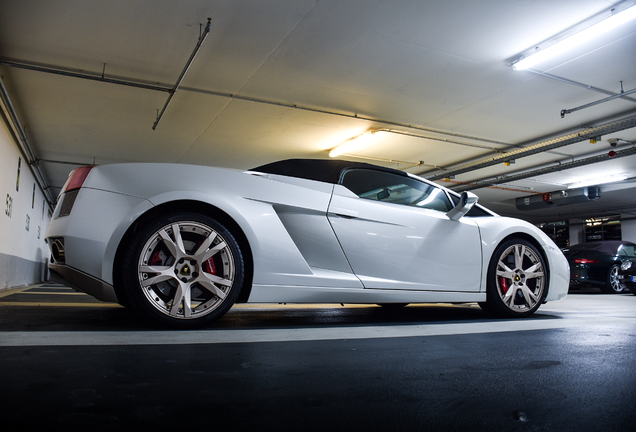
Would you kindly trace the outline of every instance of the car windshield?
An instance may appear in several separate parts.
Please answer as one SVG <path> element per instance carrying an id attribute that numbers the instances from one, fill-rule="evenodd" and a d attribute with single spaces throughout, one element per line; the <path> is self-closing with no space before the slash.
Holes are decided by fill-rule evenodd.
<path id="1" fill-rule="evenodd" d="M 636 253 L 635 246 L 633 245 L 624 244 L 619 247 L 618 254 L 623 256 L 636 257 Z"/>

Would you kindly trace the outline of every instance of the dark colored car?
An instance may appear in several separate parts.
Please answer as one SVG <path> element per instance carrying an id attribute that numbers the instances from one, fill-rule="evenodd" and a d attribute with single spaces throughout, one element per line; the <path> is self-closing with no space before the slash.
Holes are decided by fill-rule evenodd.
<path id="1" fill-rule="evenodd" d="M 636 257 L 636 244 L 626 241 L 617 241 L 586 242 L 585 243 L 574 245 L 562 251 L 568 260 L 570 267 L 570 285 L 592 285 L 599 286 L 604 293 L 622 293 L 626 288 L 619 278 L 619 272 L 622 263 Z"/>
<path id="2" fill-rule="evenodd" d="M 619 275 L 618 277 L 621 283 L 632 292 L 632 294 L 636 295 L 636 260 L 629 260 L 623 262 L 619 271 Z"/>

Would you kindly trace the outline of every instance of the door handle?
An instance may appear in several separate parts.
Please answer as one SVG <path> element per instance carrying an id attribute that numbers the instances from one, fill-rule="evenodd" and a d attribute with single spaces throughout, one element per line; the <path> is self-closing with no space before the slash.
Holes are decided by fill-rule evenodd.
<path id="1" fill-rule="evenodd" d="M 359 213 L 353 210 L 348 209 L 344 208 L 334 207 L 333 206 L 329 208 L 329 213 L 339 216 L 347 218 L 357 218 L 359 215 Z"/>

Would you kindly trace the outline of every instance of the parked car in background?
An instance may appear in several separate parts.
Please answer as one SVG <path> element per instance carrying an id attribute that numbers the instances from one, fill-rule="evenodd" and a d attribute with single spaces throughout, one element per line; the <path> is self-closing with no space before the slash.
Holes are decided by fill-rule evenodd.
<path id="1" fill-rule="evenodd" d="M 624 292 L 626 288 L 619 278 L 619 271 L 623 263 L 636 257 L 636 244 L 628 241 L 620 241 L 603 241 L 578 244 L 562 250 L 570 265 L 570 285 L 592 285 L 600 287 L 603 292 L 610 293 L 619 293 Z"/>
<path id="2" fill-rule="evenodd" d="M 630 260 L 622 262 L 620 271 L 618 277 L 621 283 L 635 295 L 636 295 L 636 260 Z"/>

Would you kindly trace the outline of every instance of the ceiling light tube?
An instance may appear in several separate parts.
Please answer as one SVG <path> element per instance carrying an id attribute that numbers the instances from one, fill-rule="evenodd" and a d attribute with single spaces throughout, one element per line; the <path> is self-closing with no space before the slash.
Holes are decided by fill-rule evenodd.
<path id="1" fill-rule="evenodd" d="M 614 13 L 607 18 L 547 47 L 517 61 L 511 66 L 516 70 L 522 70 L 530 68 L 539 63 L 554 57 L 596 37 L 633 19 L 636 18 L 636 5 L 633 5 L 617 13 Z"/>
<path id="2" fill-rule="evenodd" d="M 329 154 L 330 157 L 336 157 L 345 153 L 350 152 L 353 147 L 357 149 L 364 146 L 369 144 L 370 138 L 377 132 L 380 130 L 370 130 L 354 137 L 346 140 L 336 147 L 331 150 Z"/>
<path id="3" fill-rule="evenodd" d="M 628 175 L 622 174 L 612 175 L 588 179 L 567 185 L 568 189 L 572 189 L 581 187 L 604 184 L 609 183 L 621 181 L 626 179 Z"/>

